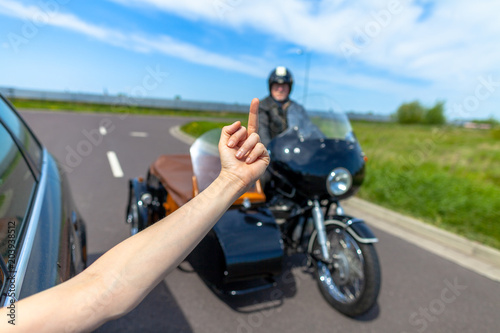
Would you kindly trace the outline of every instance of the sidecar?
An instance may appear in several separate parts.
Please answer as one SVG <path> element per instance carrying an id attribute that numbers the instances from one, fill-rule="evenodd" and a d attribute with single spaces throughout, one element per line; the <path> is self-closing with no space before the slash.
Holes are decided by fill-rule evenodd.
<path id="1" fill-rule="evenodd" d="M 284 254 L 284 248 L 279 228 L 272 214 L 265 205 L 265 196 L 258 181 L 250 190 L 241 196 L 221 218 L 187 258 L 192 267 L 207 284 L 217 292 L 232 295 L 248 293 L 275 285 L 274 278 L 281 273 Z M 126 221 L 130 226 L 132 235 L 144 229 L 172 213 L 190 200 L 209 185 L 220 173 L 220 161 L 217 146 L 220 130 L 206 133 L 196 140 L 190 150 L 190 154 L 182 155 L 162 155 L 149 166 L 146 178 L 138 177 L 129 180 L 129 197 L 126 214 Z"/>

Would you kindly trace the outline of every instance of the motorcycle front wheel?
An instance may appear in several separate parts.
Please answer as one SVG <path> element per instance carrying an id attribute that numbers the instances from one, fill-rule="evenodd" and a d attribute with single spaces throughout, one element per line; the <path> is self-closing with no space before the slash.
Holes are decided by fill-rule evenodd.
<path id="1" fill-rule="evenodd" d="M 379 260 L 373 244 L 360 243 L 342 227 L 333 223 L 326 221 L 326 232 L 329 245 L 330 261 L 324 260 L 315 230 L 311 236 L 310 254 L 314 264 L 314 271 L 320 291 L 325 299 L 337 310 L 345 315 L 353 317 L 361 315 L 373 307 L 376 302 L 380 289 L 381 277 Z"/>
<path id="2" fill-rule="evenodd" d="M 129 202 L 127 214 L 127 221 L 130 225 L 130 235 L 132 236 L 136 234 L 140 231 L 139 228 L 139 212 L 137 203 L 135 197 L 134 189 L 131 188 L 130 191 L 129 198 Z"/>

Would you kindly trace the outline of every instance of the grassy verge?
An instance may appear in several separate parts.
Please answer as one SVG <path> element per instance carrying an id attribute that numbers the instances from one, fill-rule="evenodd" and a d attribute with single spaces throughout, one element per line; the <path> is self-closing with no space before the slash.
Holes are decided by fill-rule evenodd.
<path id="1" fill-rule="evenodd" d="M 354 122 L 353 126 L 357 136 L 368 158 L 367 173 L 365 181 L 358 195 L 362 198 L 397 211 L 411 215 L 432 224 L 493 247 L 500 248 L 500 190 L 500 141 L 493 140 L 489 131 L 471 130 L 453 127 L 407 126 L 395 124 Z"/>
<path id="2" fill-rule="evenodd" d="M 204 133 L 212 129 L 219 128 L 221 128 L 229 124 L 226 122 L 219 122 L 203 121 L 200 121 L 196 122 L 191 122 L 181 126 L 181 130 L 186 133 L 194 137 L 198 137 L 202 135 Z"/>
<path id="3" fill-rule="evenodd" d="M 246 115 L 243 113 L 221 111 L 217 112 L 193 110 L 182 110 L 174 109 L 154 108 L 140 107 L 132 105 L 119 105 L 95 104 L 76 102 L 49 101 L 17 99 L 11 99 L 12 104 L 17 108 L 49 110 L 56 111 L 69 111 L 74 112 L 97 113 L 128 114 L 153 115 L 164 116 L 180 116 L 195 117 L 218 118 L 242 119 Z"/>

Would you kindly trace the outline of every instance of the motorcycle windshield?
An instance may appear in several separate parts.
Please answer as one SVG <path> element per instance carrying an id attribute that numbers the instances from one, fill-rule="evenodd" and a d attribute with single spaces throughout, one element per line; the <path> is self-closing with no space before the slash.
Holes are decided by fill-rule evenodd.
<path id="1" fill-rule="evenodd" d="M 334 139 L 350 141 L 355 141 L 351 125 L 346 115 L 342 112 L 324 111 L 312 111 L 306 112 L 296 105 L 292 105 L 289 109 L 287 113 L 288 129 L 279 136 L 286 136 L 292 133 L 298 136 L 299 140 L 320 139 Z"/>
<path id="2" fill-rule="evenodd" d="M 331 195 L 327 187 L 327 179 L 334 169 L 341 168 L 348 171 L 352 178 L 352 186 L 343 194 L 336 196 L 342 198 L 352 195 L 362 183 L 364 175 L 364 155 L 352 129 L 350 122 L 344 113 L 328 111 L 320 111 L 306 112 L 300 107 L 289 107 L 287 114 L 288 128 L 282 133 L 273 138 L 267 147 L 270 152 L 271 160 L 269 168 L 279 187 L 290 188 L 290 194 L 292 188 L 305 197 L 329 198 Z"/>

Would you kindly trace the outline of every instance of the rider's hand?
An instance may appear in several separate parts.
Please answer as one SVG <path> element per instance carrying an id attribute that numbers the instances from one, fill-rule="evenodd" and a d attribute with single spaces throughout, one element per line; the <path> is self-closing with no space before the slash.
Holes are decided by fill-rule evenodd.
<path id="1" fill-rule="evenodd" d="M 221 175 L 229 178 L 230 180 L 240 182 L 242 189 L 246 189 L 250 185 L 254 183 L 264 172 L 270 161 L 267 150 L 264 145 L 260 142 L 260 138 L 257 133 L 258 125 L 258 114 L 259 100 L 255 98 L 251 101 L 248 125 L 248 130 L 238 121 L 222 129 L 221 137 L 219 143 L 219 151 L 221 159 Z"/>

